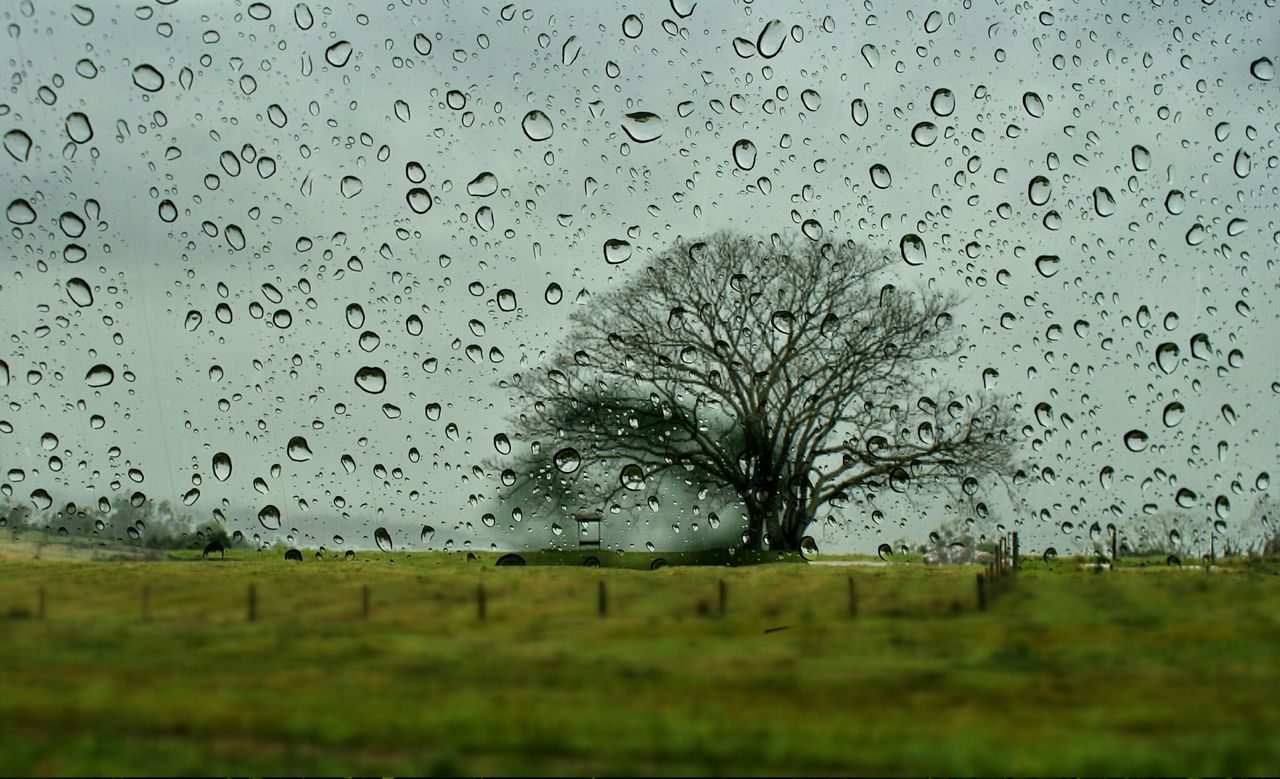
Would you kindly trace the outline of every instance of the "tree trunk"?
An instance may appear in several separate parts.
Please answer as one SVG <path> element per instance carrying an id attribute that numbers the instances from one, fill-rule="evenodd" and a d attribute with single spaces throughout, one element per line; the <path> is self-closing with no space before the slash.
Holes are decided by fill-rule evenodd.
<path id="1" fill-rule="evenodd" d="M 743 548 L 750 550 L 759 550 L 764 548 L 765 536 L 765 516 L 763 512 L 749 510 L 747 529 L 744 535 Z"/>

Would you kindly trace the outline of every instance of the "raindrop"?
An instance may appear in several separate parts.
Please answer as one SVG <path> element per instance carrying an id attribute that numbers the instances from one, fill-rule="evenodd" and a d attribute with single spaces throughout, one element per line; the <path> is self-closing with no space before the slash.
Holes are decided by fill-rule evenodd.
<path id="1" fill-rule="evenodd" d="M 342 178 L 340 184 L 340 191 L 343 197 L 348 198 L 352 198 L 360 194 L 363 189 L 363 182 L 357 177 L 348 175 Z"/>
<path id="2" fill-rule="evenodd" d="M 1165 209 L 1172 215 L 1180 215 L 1185 209 L 1185 198 L 1183 193 L 1178 190 L 1171 190 L 1167 195 L 1165 201 Z"/>
<path id="3" fill-rule="evenodd" d="M 540 110 L 531 110 L 524 117 L 521 123 L 522 130 L 529 139 L 536 142 L 546 141 L 552 137 L 554 128 L 550 118 Z"/>
<path id="4" fill-rule="evenodd" d="M 353 329 L 361 329 L 365 321 L 365 314 L 361 305 L 357 303 L 351 303 L 346 307 L 345 314 L 346 320 L 349 326 Z"/>
<path id="5" fill-rule="evenodd" d="M 114 381 L 115 376 L 112 368 L 104 364 L 99 364 L 92 367 L 86 374 L 85 381 L 88 386 L 96 388 L 108 386 Z"/>
<path id="6" fill-rule="evenodd" d="M 924 242 L 920 236 L 914 233 L 909 233 L 904 235 L 900 242 L 900 252 L 903 260 L 909 265 L 918 266 L 923 264 L 926 260 L 926 251 Z"/>
<path id="7" fill-rule="evenodd" d="M 143 64 L 134 68 L 132 72 L 132 77 L 134 84 L 146 91 L 154 93 L 160 91 L 164 85 L 164 77 L 159 71 L 149 64 Z"/>
<path id="8" fill-rule="evenodd" d="M 869 118 L 869 112 L 865 102 L 862 98 L 856 98 L 851 103 L 851 117 L 855 124 L 860 127 L 865 125 Z"/>
<path id="9" fill-rule="evenodd" d="M 625 114 L 621 127 L 630 139 L 637 143 L 648 143 L 658 139 L 664 132 L 664 121 L 658 114 L 642 111 Z"/>
<path id="10" fill-rule="evenodd" d="M 1167 404 L 1164 408 L 1162 414 L 1163 424 L 1167 427 L 1176 427 L 1181 421 L 1185 411 L 1185 406 L 1180 402 L 1174 401 Z"/>
<path id="11" fill-rule="evenodd" d="M 1133 452 L 1140 452 L 1146 449 L 1149 443 L 1149 439 L 1146 433 L 1140 430 L 1134 429 L 1124 434 L 1123 439 L 1126 448 Z"/>
<path id="12" fill-rule="evenodd" d="M 278 508 L 274 505 L 268 504 L 259 511 L 257 516 L 260 523 L 266 530 L 278 530 L 281 526 L 281 514 Z"/>
<path id="13" fill-rule="evenodd" d="M 305 438 L 301 436 L 294 436 L 289 441 L 287 445 L 287 455 L 289 459 L 298 462 L 304 462 L 311 459 L 312 453 Z"/>
<path id="14" fill-rule="evenodd" d="M 880 189 L 886 189 L 891 185 L 892 181 L 890 173 L 888 169 L 885 165 L 877 163 L 871 167 L 869 172 L 871 181 L 874 186 Z"/>
<path id="15" fill-rule="evenodd" d="M 429 192 L 423 188 L 414 188 L 407 192 L 406 199 L 412 211 L 418 214 L 425 214 L 432 208 L 432 198 Z"/>
<path id="16" fill-rule="evenodd" d="M 643 24 L 640 18 L 634 14 L 630 14 L 624 18 L 622 28 L 623 34 L 628 38 L 634 39 L 639 37 L 642 33 L 643 29 Z"/>
<path id="17" fill-rule="evenodd" d="M 1173 373 L 1179 364 L 1180 350 L 1178 346 L 1171 342 L 1166 342 L 1157 346 L 1155 353 L 1156 362 L 1161 371 L 1167 375 Z"/>
<path id="18" fill-rule="evenodd" d="M 760 55 L 764 58 L 769 59 L 778 55 L 782 49 L 786 39 L 786 28 L 780 20 L 774 18 L 764 26 L 758 36 L 755 46 Z"/>
<path id="19" fill-rule="evenodd" d="M 938 135 L 937 126 L 931 122 L 924 121 L 916 124 L 912 130 L 911 135 L 913 142 L 922 147 L 928 147 L 932 145 L 936 142 Z"/>
<path id="20" fill-rule="evenodd" d="M 581 464 L 581 457 L 579 452 L 572 447 L 566 447 L 555 453 L 553 460 L 555 467 L 562 473 L 568 474 L 577 471 Z"/>
<path id="21" fill-rule="evenodd" d="M 66 117 L 65 124 L 65 129 L 68 136 L 74 143 L 81 144 L 86 143 L 93 138 L 93 130 L 89 119 L 86 114 L 79 112 L 73 112 Z"/>
<path id="22" fill-rule="evenodd" d="M 1044 106 L 1041 98 L 1036 92 L 1026 92 L 1022 99 L 1024 108 L 1028 115 L 1034 118 L 1039 118 L 1043 116 L 1044 112 Z"/>
<path id="23" fill-rule="evenodd" d="M 24 162 L 28 159 L 30 150 L 33 144 L 31 137 L 25 132 L 19 129 L 14 129 L 4 133 L 3 142 L 5 150 L 17 161 Z"/>
<path id="24" fill-rule="evenodd" d="M 621 469 L 620 476 L 620 483 L 626 489 L 632 491 L 644 490 L 645 485 L 643 468 L 640 465 L 632 463 L 625 466 Z"/>
<path id="25" fill-rule="evenodd" d="M 612 264 L 619 264 L 625 262 L 631 258 L 633 251 L 632 245 L 627 241 L 620 239 L 608 239 L 603 246 L 604 257 L 607 263 Z"/>
<path id="26" fill-rule="evenodd" d="M 1038 273 L 1045 278 L 1051 278 L 1059 271 L 1060 261 L 1060 257 L 1056 255 L 1042 255 L 1036 259 L 1035 266 Z"/>
<path id="27" fill-rule="evenodd" d="M 740 139 L 732 146 L 732 157 L 735 164 L 739 169 L 746 171 L 752 169 L 756 162 L 757 150 L 753 142 L 748 139 Z"/>
<path id="28" fill-rule="evenodd" d="M 1274 77 L 1274 66 L 1272 60 L 1266 57 L 1262 57 L 1252 62 L 1250 66 L 1250 73 L 1257 79 L 1263 81 L 1271 81 Z"/>
<path id="29" fill-rule="evenodd" d="M 1244 178 L 1248 176 L 1251 170 L 1251 156 L 1243 149 L 1239 149 L 1236 154 L 1233 161 L 1233 170 L 1236 176 L 1240 178 Z"/>
<path id="30" fill-rule="evenodd" d="M 1114 214 L 1117 208 L 1114 198 L 1107 188 L 1099 186 L 1094 189 L 1093 194 L 1094 211 L 1101 217 L 1108 217 Z"/>
<path id="31" fill-rule="evenodd" d="M 1051 194 L 1051 185 L 1049 181 L 1046 177 L 1037 175 L 1030 180 L 1028 187 L 1028 199 L 1033 206 L 1044 206 L 1048 201 Z"/>
<path id="32" fill-rule="evenodd" d="M 559 284 L 552 282 L 547 287 L 544 293 L 544 298 L 547 303 L 551 305 L 557 305 L 563 298 L 563 290 Z"/>
<path id="33" fill-rule="evenodd" d="M 8 206 L 6 210 L 6 216 L 9 221 L 16 225 L 25 225 L 33 223 L 36 219 L 36 213 L 34 209 L 28 201 L 24 199 L 15 199 Z"/>
<path id="34" fill-rule="evenodd" d="M 342 68 L 347 64 L 351 56 L 353 49 L 352 45 L 348 41 L 340 40 L 327 48 L 324 55 L 327 62 L 332 66 L 336 68 Z"/>
<path id="35" fill-rule="evenodd" d="M 380 551 L 387 553 L 393 551 L 393 542 L 389 533 L 385 527 L 377 527 L 374 532 L 374 541 Z"/>
<path id="36" fill-rule="evenodd" d="M 1151 164 L 1151 156 L 1149 151 L 1142 145 L 1134 145 L 1131 150 L 1131 154 L 1132 164 L 1135 170 L 1140 172 L 1148 170 Z"/>
<path id="37" fill-rule="evenodd" d="M 949 116 L 955 111 L 955 98 L 953 93 L 950 89 L 944 88 L 940 88 L 934 91 L 930 99 L 930 109 L 936 116 L 943 117 Z"/>
<path id="38" fill-rule="evenodd" d="M 466 190 L 469 195 L 477 197 L 487 197 L 492 195 L 498 191 L 498 178 L 493 173 L 485 171 L 479 174 L 467 184 Z"/>
<path id="39" fill-rule="evenodd" d="M 230 478 L 232 471 L 232 461 L 228 453 L 220 452 L 214 455 L 212 459 L 212 471 L 215 478 L 219 481 L 225 481 Z"/>
<path id="40" fill-rule="evenodd" d="M 386 376 L 383 368 L 366 366 L 359 369 L 355 375 L 355 385 L 369 394 L 378 394 L 384 391 L 386 387 Z"/>
<path id="41" fill-rule="evenodd" d="M 866 44 L 861 47 L 860 52 L 864 60 L 870 68 L 874 69 L 878 66 L 880 59 L 880 54 L 878 48 L 872 44 Z"/>

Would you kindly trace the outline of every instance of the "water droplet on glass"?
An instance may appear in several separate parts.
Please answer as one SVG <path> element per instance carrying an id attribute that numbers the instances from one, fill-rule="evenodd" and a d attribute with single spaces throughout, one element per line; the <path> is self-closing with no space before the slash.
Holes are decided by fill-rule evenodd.
<path id="1" fill-rule="evenodd" d="M 911 135 L 913 142 L 920 146 L 925 147 L 931 146 L 936 142 L 938 135 L 938 130 L 936 125 L 931 122 L 923 121 L 916 124 L 912 130 Z"/>
<path id="2" fill-rule="evenodd" d="M 882 164 L 877 164 L 871 166 L 869 173 L 871 181 L 874 186 L 880 189 L 886 189 L 891 185 L 892 181 L 890 173 L 887 167 Z"/>
<path id="3" fill-rule="evenodd" d="M 521 123 L 522 130 L 529 139 L 536 142 L 546 141 L 552 137 L 554 128 L 550 118 L 540 110 L 531 110 L 524 117 Z"/>
<path id="4" fill-rule="evenodd" d="M 386 376 L 383 368 L 366 366 L 359 369 L 355 375 L 355 384 L 362 390 L 371 394 L 378 394 L 384 391 L 386 387 Z"/>
<path id="5" fill-rule="evenodd" d="M 939 88 L 934 91 L 930 99 L 930 109 L 936 116 L 943 117 L 949 116 L 955 111 L 955 100 L 953 92 L 949 89 L 945 88 Z"/>
<path id="6" fill-rule="evenodd" d="M 305 438 L 301 436 L 294 436 L 289 441 L 287 445 L 287 455 L 289 459 L 298 462 L 304 462 L 311 459 L 312 453 Z"/>
<path id="7" fill-rule="evenodd" d="M 570 474 L 576 471 L 579 467 L 581 463 L 581 457 L 578 451 L 572 447 L 565 447 L 554 454 L 553 461 L 556 468 L 562 473 Z"/>
<path id="8" fill-rule="evenodd" d="M 226 452 L 219 452 L 214 455 L 212 459 L 212 471 L 215 478 L 219 481 L 225 481 L 230 478 L 233 469 L 231 457 Z"/>
<path id="9" fill-rule="evenodd" d="M 1123 439 L 1126 448 L 1133 452 L 1140 452 L 1146 449 L 1148 445 L 1149 439 L 1146 433 L 1140 430 L 1134 429 L 1124 434 Z"/>
<path id="10" fill-rule="evenodd" d="M 336 42 L 327 48 L 324 55 L 327 62 L 332 66 L 336 68 L 344 67 L 348 62 L 354 49 L 349 41 L 341 40 Z"/>
<path id="11" fill-rule="evenodd" d="M 1048 201 L 1051 194 L 1051 185 L 1049 181 L 1046 177 L 1037 175 L 1030 180 L 1028 187 L 1028 199 L 1033 206 L 1044 206 Z"/>
<path id="12" fill-rule="evenodd" d="M 1162 411 L 1162 416 L 1163 424 L 1167 427 L 1176 427 L 1181 421 L 1185 411 L 1185 406 L 1180 402 L 1174 401 L 1167 404 Z"/>
<path id="13" fill-rule="evenodd" d="M 631 258 L 633 251 L 632 245 L 627 241 L 620 239 L 609 239 L 604 244 L 603 248 L 605 261 L 610 264 L 619 264 L 625 262 Z"/>
<path id="14" fill-rule="evenodd" d="M 781 20 L 773 19 L 764 26 L 758 36 L 755 45 L 757 51 L 762 57 L 767 59 L 775 57 L 780 53 L 787 38 L 787 29 Z"/>
<path id="15" fill-rule="evenodd" d="M 487 197 L 492 195 L 497 192 L 499 186 L 497 177 L 492 173 L 487 171 L 479 174 L 467 184 L 466 190 L 469 195 L 477 197 Z"/>
<path id="16" fill-rule="evenodd" d="M 1151 156 L 1149 151 L 1142 145 L 1134 145 L 1131 150 L 1131 154 L 1132 164 L 1135 170 L 1140 172 L 1148 170 L 1151 164 Z"/>
<path id="17" fill-rule="evenodd" d="M 748 139 L 740 139 L 733 146 L 731 151 L 733 160 L 736 166 L 740 169 L 745 171 L 753 168 L 756 162 L 757 152 L 756 147 L 752 141 Z"/>
<path id="18" fill-rule="evenodd" d="M 110 385 L 114 380 L 115 376 L 112 368 L 104 364 L 99 364 L 92 367 L 86 374 L 85 381 L 88 386 L 98 388 Z"/>
<path id="19" fill-rule="evenodd" d="M 1114 198 L 1107 188 L 1099 186 L 1094 189 L 1093 194 L 1094 211 L 1101 217 L 1108 217 L 1114 214 L 1117 208 Z"/>
<path id="20" fill-rule="evenodd" d="M 623 34 L 628 38 L 634 39 L 639 37 L 643 31 L 643 24 L 640 18 L 634 14 L 629 14 L 624 18 L 622 28 Z"/>
<path id="21" fill-rule="evenodd" d="M 903 261 L 910 265 L 916 266 L 924 264 L 926 260 L 926 250 L 924 242 L 920 236 L 914 233 L 909 233 L 904 235 L 900 242 L 900 251 Z"/>
<path id="22" fill-rule="evenodd" d="M 1042 99 L 1037 93 L 1028 91 L 1023 96 L 1023 106 L 1028 115 L 1034 118 L 1039 118 L 1043 116 L 1045 110 Z"/>
<path id="23" fill-rule="evenodd" d="M 1250 63 L 1250 73 L 1257 79 L 1263 81 L 1271 81 L 1274 77 L 1274 66 L 1272 60 L 1266 57 L 1262 57 Z"/>
<path id="24" fill-rule="evenodd" d="M 1035 266 L 1038 273 L 1045 278 L 1051 278 L 1058 272 L 1060 264 L 1060 258 L 1056 255 L 1042 255 L 1036 259 Z"/>
<path id="25" fill-rule="evenodd" d="M 363 189 L 363 182 L 357 177 L 348 175 L 343 177 L 340 182 L 340 191 L 343 197 L 348 198 L 352 198 L 360 194 Z"/>
<path id="26" fill-rule="evenodd" d="M 68 136 L 74 143 L 81 144 L 86 143 L 93 138 L 93 130 L 88 116 L 82 112 L 73 112 L 66 117 L 65 123 L 65 129 Z"/>
<path id="27" fill-rule="evenodd" d="M 426 189 L 418 187 L 410 189 L 406 195 L 406 200 L 413 212 L 421 215 L 426 213 L 432 208 L 432 197 Z"/>
<path id="28" fill-rule="evenodd" d="M 6 218 L 12 223 L 16 225 L 25 225 L 33 223 L 36 219 L 37 215 L 34 209 L 28 201 L 24 199 L 15 199 L 8 206 L 6 210 Z"/>
<path id="29" fill-rule="evenodd" d="M 164 76 L 155 68 L 148 64 L 143 64 L 134 68 L 132 72 L 132 77 L 134 84 L 146 91 L 154 93 L 160 91 L 164 85 Z"/>
<path id="30" fill-rule="evenodd" d="M 274 505 L 268 504 L 259 511 L 257 516 L 260 523 L 266 530 L 278 530 L 281 526 L 281 514 L 278 508 Z"/>
<path id="31" fill-rule="evenodd" d="M 664 121 L 659 115 L 651 112 L 641 111 L 625 114 L 622 123 L 623 130 L 631 140 L 637 143 L 648 143 L 660 138 L 664 130 Z"/>
<path id="32" fill-rule="evenodd" d="M 865 125 L 869 118 L 869 112 L 865 101 L 861 98 L 856 98 L 851 103 L 851 117 L 856 126 L 860 127 Z"/>
<path id="33" fill-rule="evenodd" d="M 33 144 L 30 136 L 25 132 L 19 129 L 14 129 L 5 133 L 3 140 L 4 147 L 11 157 L 20 162 L 24 162 L 28 159 L 30 150 Z"/>

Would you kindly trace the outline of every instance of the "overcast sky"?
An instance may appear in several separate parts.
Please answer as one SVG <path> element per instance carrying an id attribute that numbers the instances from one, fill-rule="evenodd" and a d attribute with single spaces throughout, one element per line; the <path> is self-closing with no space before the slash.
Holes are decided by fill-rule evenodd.
<path id="1" fill-rule="evenodd" d="M 438 528 L 431 544 L 542 544 L 547 528 L 480 523 L 496 486 L 486 462 L 511 410 L 496 381 L 557 345 L 573 307 L 616 285 L 675 238 L 726 228 L 767 235 L 815 219 L 828 238 L 861 240 L 896 256 L 903 234 L 924 238 L 923 264 L 896 263 L 887 281 L 963 290 L 967 301 L 954 315 L 971 346 L 944 378 L 959 390 L 994 389 L 1017 403 L 1026 427 L 1018 433 L 1033 482 L 992 506 L 1036 548 L 1083 549 L 1090 525 L 1182 510 L 1189 539 L 1217 518 L 1237 530 L 1280 469 L 1277 292 L 1277 106 L 1280 12 L 1263 4 L 1183 2 L 1145 4 L 907 3 L 688 2 L 602 3 L 182 3 L 8 2 L 4 8 L 1 180 L 7 203 L 0 291 L 1 360 L 0 467 L 14 500 L 95 503 L 119 493 L 188 500 L 196 517 L 221 508 L 231 528 L 270 537 L 255 512 L 275 504 L 296 543 L 371 546 L 373 527 L 388 526 L 399 545 L 419 546 L 424 522 Z M 852 507 L 822 537 L 827 549 L 871 549 L 893 539 L 920 540 L 944 519 L 938 508 L 880 503 L 882 522 Z M 611 264 L 602 248 L 612 238 L 631 243 L 630 260 Z M 214 454 L 230 455 L 230 478 L 215 478 Z M 293 437 L 305 437 L 310 459 L 289 457 Z M 363 367 L 383 370 L 385 389 L 375 379 L 356 380 Z M 1131 430 L 1146 434 L 1142 452 L 1125 445 Z M 515 292 L 515 308 L 498 304 L 501 289 Z"/>

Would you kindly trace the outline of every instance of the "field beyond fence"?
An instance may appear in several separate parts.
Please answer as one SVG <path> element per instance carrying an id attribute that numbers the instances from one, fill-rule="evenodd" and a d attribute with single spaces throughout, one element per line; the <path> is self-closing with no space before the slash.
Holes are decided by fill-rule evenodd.
<path id="1" fill-rule="evenodd" d="M 975 566 L 832 567 L 795 564 L 647 570 L 493 566 L 493 556 L 365 554 L 353 561 L 308 559 L 302 564 L 235 551 L 225 561 L 103 562 L 0 560 L 0 712 L 3 773 L 1147 773 L 1273 773 L 1280 769 L 1279 714 L 1268 691 L 1280 688 L 1280 566 L 1270 563 L 1205 571 L 1148 569 L 1143 575 L 1082 569 L 1080 560 L 1031 561 L 979 611 Z"/>

